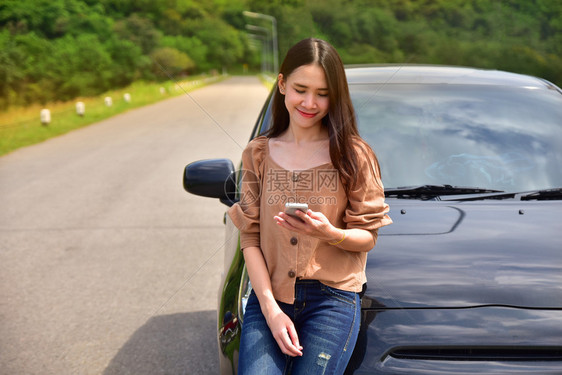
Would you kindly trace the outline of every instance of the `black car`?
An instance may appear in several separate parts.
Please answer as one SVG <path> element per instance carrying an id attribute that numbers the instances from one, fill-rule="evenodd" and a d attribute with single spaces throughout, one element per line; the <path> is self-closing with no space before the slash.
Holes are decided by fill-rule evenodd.
<path id="1" fill-rule="evenodd" d="M 347 370 L 348 374 L 562 374 L 562 90 L 551 83 L 538 78 L 504 72 L 453 67 L 401 66 L 348 67 L 346 71 L 362 137 L 370 143 L 379 158 L 386 195 L 394 224 L 380 229 L 378 244 L 369 254 L 366 271 L 368 280 L 367 289 L 362 299 L 362 324 L 357 346 Z M 226 261 L 218 309 L 218 337 L 221 374 L 236 374 L 239 339 L 243 324 L 245 300 L 250 288 L 238 242 L 238 232 L 226 216 Z M 224 159 L 198 161 L 187 166 L 184 175 L 184 187 L 191 193 L 218 198 L 228 206 L 236 200 L 238 177 L 232 162 Z M 271 120 L 270 105 L 274 89 L 259 116 L 252 138 L 267 130 Z"/>

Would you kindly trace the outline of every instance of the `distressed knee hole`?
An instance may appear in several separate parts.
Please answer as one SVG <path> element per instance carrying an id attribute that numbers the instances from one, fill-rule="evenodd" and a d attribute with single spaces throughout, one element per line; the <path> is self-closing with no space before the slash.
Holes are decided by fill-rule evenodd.
<path id="1" fill-rule="evenodd" d="M 322 352 L 323 353 L 320 353 L 317 359 L 317 365 L 322 366 L 320 367 L 326 368 L 329 360 L 330 360 L 331 356 L 332 355 L 327 354 Z"/>

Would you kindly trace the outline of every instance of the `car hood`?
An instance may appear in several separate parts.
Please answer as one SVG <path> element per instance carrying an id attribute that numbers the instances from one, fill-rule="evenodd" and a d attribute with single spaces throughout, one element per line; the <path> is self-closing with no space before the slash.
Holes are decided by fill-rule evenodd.
<path id="1" fill-rule="evenodd" d="M 388 199 L 394 224 L 380 229 L 377 245 L 369 254 L 366 271 L 368 281 L 366 295 L 371 306 L 383 308 L 423 308 L 434 307 L 453 308 L 489 305 L 540 308 L 562 308 L 562 201 L 479 201 L 463 202 L 423 201 Z"/>

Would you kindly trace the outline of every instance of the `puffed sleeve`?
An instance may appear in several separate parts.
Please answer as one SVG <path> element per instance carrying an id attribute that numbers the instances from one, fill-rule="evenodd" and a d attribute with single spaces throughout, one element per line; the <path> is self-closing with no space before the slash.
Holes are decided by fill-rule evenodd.
<path id="1" fill-rule="evenodd" d="M 267 138 L 260 136 L 251 141 L 243 152 L 242 157 L 242 184 L 240 194 L 240 200 L 228 210 L 228 214 L 234 224 L 240 231 L 240 245 L 241 249 L 253 246 L 260 247 L 260 205 L 261 183 L 263 173 L 263 163 L 265 156 L 265 149 Z"/>
<path id="2" fill-rule="evenodd" d="M 393 220 L 388 216 L 389 206 L 385 201 L 384 190 L 379 170 L 372 156 L 361 148 L 357 147 L 357 153 L 360 167 L 356 183 L 349 192 L 348 199 L 348 203 L 343 220 L 347 225 L 347 229 L 357 228 L 367 230 L 371 232 L 376 241 L 378 228 L 391 224 Z"/>

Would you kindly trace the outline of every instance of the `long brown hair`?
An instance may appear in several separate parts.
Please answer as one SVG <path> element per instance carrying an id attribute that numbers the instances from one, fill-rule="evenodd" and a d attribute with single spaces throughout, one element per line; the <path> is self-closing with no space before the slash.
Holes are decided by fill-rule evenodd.
<path id="1" fill-rule="evenodd" d="M 295 69 L 305 65 L 316 64 L 324 70 L 328 87 L 329 105 L 329 112 L 322 120 L 322 124 L 327 128 L 329 136 L 330 157 L 333 166 L 338 171 L 346 193 L 352 189 L 360 166 L 358 161 L 357 146 L 362 152 L 367 154 L 374 163 L 372 172 L 375 176 L 379 175 L 380 168 L 375 155 L 369 145 L 360 138 L 358 130 L 355 112 L 351 100 L 344 67 L 340 57 L 334 47 L 324 40 L 313 38 L 309 38 L 301 41 L 292 47 L 288 52 L 280 68 L 280 73 L 285 81 Z M 287 130 L 289 123 L 289 114 L 284 102 L 284 96 L 277 91 L 273 98 L 272 113 L 273 121 L 272 126 L 267 133 L 267 137 L 277 137 Z"/>

